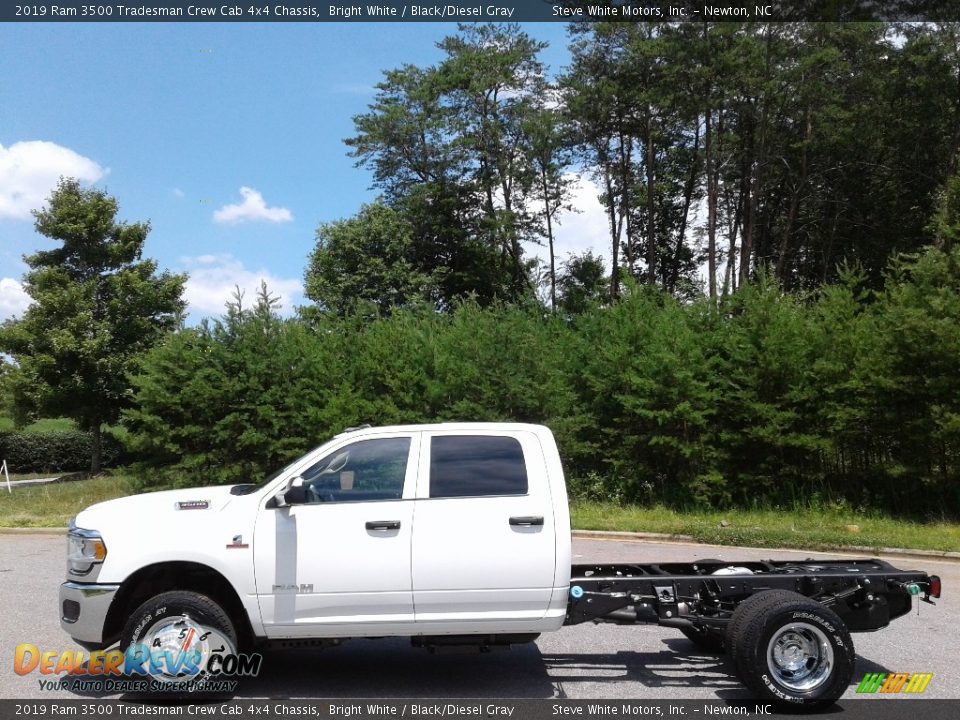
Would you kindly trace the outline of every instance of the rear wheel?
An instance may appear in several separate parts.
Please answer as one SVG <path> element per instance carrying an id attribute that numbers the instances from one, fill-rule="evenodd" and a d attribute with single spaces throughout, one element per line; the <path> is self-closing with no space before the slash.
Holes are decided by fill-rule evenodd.
<path id="1" fill-rule="evenodd" d="M 731 627 L 736 637 L 734 661 L 742 681 L 758 698 L 772 702 L 782 707 L 820 707 L 831 704 L 843 694 L 852 679 L 855 657 L 852 640 L 843 622 L 833 611 L 817 602 L 797 593 L 786 591 L 770 591 L 755 597 L 767 596 L 737 610 L 740 615 L 736 628 Z"/>
<path id="2" fill-rule="evenodd" d="M 735 664 L 737 655 L 736 650 L 741 638 L 746 618 L 752 618 L 757 608 L 795 594 L 788 591 L 778 590 L 769 590 L 757 593 L 748 597 L 738 604 L 727 626 L 725 634 L 725 644 L 727 652 Z"/>

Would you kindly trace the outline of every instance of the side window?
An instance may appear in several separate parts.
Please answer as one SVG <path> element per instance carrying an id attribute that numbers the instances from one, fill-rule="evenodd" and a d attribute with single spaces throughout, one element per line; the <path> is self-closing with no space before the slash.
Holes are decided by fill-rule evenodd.
<path id="1" fill-rule="evenodd" d="M 308 503 L 370 501 L 400 499 L 402 495 L 410 446 L 410 438 L 391 438 L 363 440 L 353 443 L 331 453 L 302 473 Z"/>
<path id="2" fill-rule="evenodd" d="M 520 442 L 513 437 L 484 436 L 434 436 L 431 441 L 430 498 L 443 498 L 481 496 L 525 495 L 529 489 L 525 462 Z"/>

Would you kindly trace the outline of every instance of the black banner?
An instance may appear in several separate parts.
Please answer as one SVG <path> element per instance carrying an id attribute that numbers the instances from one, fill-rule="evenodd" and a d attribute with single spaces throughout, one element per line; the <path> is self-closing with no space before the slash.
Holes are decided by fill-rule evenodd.
<path id="1" fill-rule="evenodd" d="M 675 720 L 727 716 L 757 720 L 778 717 L 799 717 L 796 713 L 781 716 L 772 706 L 759 702 L 708 700 L 560 700 L 554 699 L 526 700 L 456 699 L 424 700 L 399 699 L 379 700 L 212 700 L 201 702 L 136 703 L 113 700 L 0 700 L 0 716 L 6 720 L 29 717 L 33 720 L 51 720 L 67 717 L 116 718 L 171 717 L 245 720 L 264 717 L 368 720 L 383 718 L 474 720 L 494 718 L 501 720 L 555 720 L 559 718 L 671 718 Z M 815 714 L 818 718 L 834 717 L 846 720 L 900 720 L 920 714 L 933 718 L 958 717 L 960 701 L 898 697 L 846 700 Z"/>
<path id="2" fill-rule="evenodd" d="M 635 22 L 684 21 L 734 22 L 753 21 L 775 22 L 798 21 L 903 21 L 924 22 L 960 20 L 960 0 L 796 0 L 740 2 L 729 0 L 689 2 L 674 0 L 669 2 L 633 0 L 593 0 L 445 0 L 410 2 L 403 0 L 378 0 L 362 3 L 250 0 L 224 3 L 180 0 L 131 0 L 123 3 L 103 2 L 68 2 L 17 3 L 0 7 L 0 21 L 27 22 L 461 22 L 556 22 L 599 21 Z"/>

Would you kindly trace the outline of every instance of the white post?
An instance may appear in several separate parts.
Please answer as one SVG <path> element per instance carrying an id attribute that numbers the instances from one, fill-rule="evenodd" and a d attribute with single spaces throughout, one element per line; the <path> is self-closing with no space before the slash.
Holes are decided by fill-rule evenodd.
<path id="1" fill-rule="evenodd" d="M 3 473 L 5 474 L 8 491 L 10 493 L 12 493 L 12 488 L 10 483 L 9 474 L 7 466 L 6 460 L 3 460 L 2 467 Z"/>

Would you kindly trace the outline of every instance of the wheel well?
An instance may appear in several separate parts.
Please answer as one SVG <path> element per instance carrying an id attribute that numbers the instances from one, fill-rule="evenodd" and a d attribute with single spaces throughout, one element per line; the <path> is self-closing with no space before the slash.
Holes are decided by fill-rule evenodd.
<path id="1" fill-rule="evenodd" d="M 240 645 L 247 648 L 253 641 L 253 634 L 248 616 L 236 592 L 230 583 L 222 574 L 210 567 L 199 563 L 177 561 L 149 565 L 135 572 L 122 583 L 109 609 L 104 628 L 104 642 L 112 643 L 119 639 L 124 625 L 134 610 L 147 600 L 161 593 L 174 590 L 191 591 L 205 595 L 219 604 L 230 617 L 234 624 Z"/>

